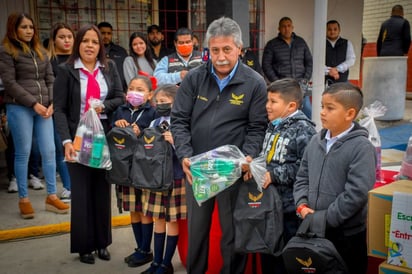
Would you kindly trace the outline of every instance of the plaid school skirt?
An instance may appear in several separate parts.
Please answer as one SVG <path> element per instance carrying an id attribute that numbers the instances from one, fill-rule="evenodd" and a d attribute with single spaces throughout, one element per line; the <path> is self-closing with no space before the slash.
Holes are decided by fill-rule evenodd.
<path id="1" fill-rule="evenodd" d="M 149 216 L 155 218 L 164 219 L 168 222 L 174 222 L 174 221 L 186 219 L 187 215 L 186 196 L 186 192 L 185 187 L 184 180 L 178 179 L 174 181 L 173 188 L 167 191 L 157 192 L 145 189 L 142 190 L 141 198 L 142 206 L 142 211 L 145 216 Z"/>
<path id="2" fill-rule="evenodd" d="M 143 190 L 132 187 L 126 186 L 119 186 L 119 196 L 122 197 L 122 203 L 123 209 L 124 211 L 137 212 L 142 212 L 142 204 L 141 199 L 142 191 Z"/>

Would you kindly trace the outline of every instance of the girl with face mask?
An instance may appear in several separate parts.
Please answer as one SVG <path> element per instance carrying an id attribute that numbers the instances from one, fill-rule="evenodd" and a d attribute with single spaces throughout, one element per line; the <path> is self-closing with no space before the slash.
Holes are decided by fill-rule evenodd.
<path id="1" fill-rule="evenodd" d="M 160 192 L 152 191 L 145 189 L 142 190 L 142 209 L 143 215 L 155 219 L 154 238 L 154 258 L 151 264 L 143 273 L 173 273 L 173 267 L 171 261 L 176 249 L 179 233 L 178 221 L 186 219 L 187 211 L 184 178 L 184 174 L 180 162 L 174 154 L 173 163 L 173 172 L 174 178 L 173 187 L 168 191 Z M 167 84 L 158 87 L 154 94 L 154 100 L 156 104 L 156 111 L 160 117 L 155 120 L 151 123 L 150 127 L 154 127 L 159 126 L 163 131 L 164 140 L 172 145 L 174 144 L 173 137 L 169 129 L 170 121 L 170 112 L 177 90 L 177 86 L 173 84 Z"/>
<path id="2" fill-rule="evenodd" d="M 116 111 L 113 118 L 114 126 L 119 127 L 124 127 L 131 126 L 138 137 L 145 128 L 149 127 L 150 123 L 157 117 L 155 109 L 151 106 L 150 102 L 152 95 L 152 83 L 148 77 L 139 75 L 132 79 L 129 84 L 126 96 L 126 103 L 120 106 Z M 125 211 L 130 211 L 131 223 L 137 246 L 133 252 L 123 260 L 131 267 L 137 267 L 152 261 L 153 255 L 150 250 L 153 227 L 153 221 L 151 217 L 143 216 L 142 211 L 141 194 L 143 190 L 132 187 L 116 185 L 117 191 L 122 200 L 121 208 Z"/>

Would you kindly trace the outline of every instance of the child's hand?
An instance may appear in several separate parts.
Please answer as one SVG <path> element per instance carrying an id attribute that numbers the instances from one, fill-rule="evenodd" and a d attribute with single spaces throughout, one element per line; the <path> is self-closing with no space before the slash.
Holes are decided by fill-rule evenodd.
<path id="1" fill-rule="evenodd" d="M 134 123 L 132 124 L 132 128 L 134 132 L 136 135 L 137 136 L 139 136 L 141 132 L 141 131 L 138 125 Z"/>
<path id="2" fill-rule="evenodd" d="M 266 172 L 265 175 L 265 179 L 264 183 L 262 187 L 264 188 L 262 189 L 266 189 L 272 182 L 271 177 L 269 172 Z"/>
<path id="3" fill-rule="evenodd" d="M 302 209 L 301 212 L 302 219 L 306 219 L 304 218 L 309 214 L 313 214 L 315 211 L 312 209 L 308 207 L 306 207 Z"/>
<path id="4" fill-rule="evenodd" d="M 173 137 L 170 131 L 165 131 L 163 134 L 165 140 L 171 144 L 173 145 L 174 143 Z"/>
<path id="5" fill-rule="evenodd" d="M 121 119 L 114 122 L 115 126 L 124 128 L 125 127 L 129 126 L 130 125 L 125 119 Z"/>

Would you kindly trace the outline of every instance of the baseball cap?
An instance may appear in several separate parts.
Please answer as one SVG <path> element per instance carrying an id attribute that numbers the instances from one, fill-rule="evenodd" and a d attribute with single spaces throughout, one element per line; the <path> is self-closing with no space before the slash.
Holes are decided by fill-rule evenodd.
<path id="1" fill-rule="evenodd" d="M 147 30 L 147 33 L 150 33 L 154 30 L 158 30 L 156 31 L 161 32 L 161 30 L 160 26 L 154 24 L 154 25 L 149 26 Z"/>

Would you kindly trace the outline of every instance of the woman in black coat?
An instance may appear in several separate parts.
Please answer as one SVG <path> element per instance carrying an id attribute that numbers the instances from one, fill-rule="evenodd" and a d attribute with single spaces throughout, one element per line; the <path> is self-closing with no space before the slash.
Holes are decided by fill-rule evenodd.
<path id="1" fill-rule="evenodd" d="M 73 144 L 75 134 L 81 115 L 86 112 L 89 106 L 88 98 L 92 97 L 100 99 L 103 105 L 95 108 L 99 116 L 106 133 L 109 129 L 109 120 L 113 111 L 124 102 L 124 93 L 122 89 L 121 80 L 113 62 L 106 59 L 101 34 L 95 25 L 86 25 L 79 29 L 71 55 L 66 63 L 59 66 L 56 80 L 54 84 L 55 98 L 55 123 L 63 144 L 70 174 L 72 186 L 71 236 L 71 253 L 79 253 L 81 262 L 90 264 L 94 264 L 94 257 L 92 253 L 96 251 L 98 258 L 105 260 L 110 260 L 110 254 L 106 248 L 112 243 L 111 230 L 111 185 L 105 180 L 106 170 L 93 168 L 74 162 L 76 154 Z M 92 82 L 95 86 L 91 87 Z"/>

